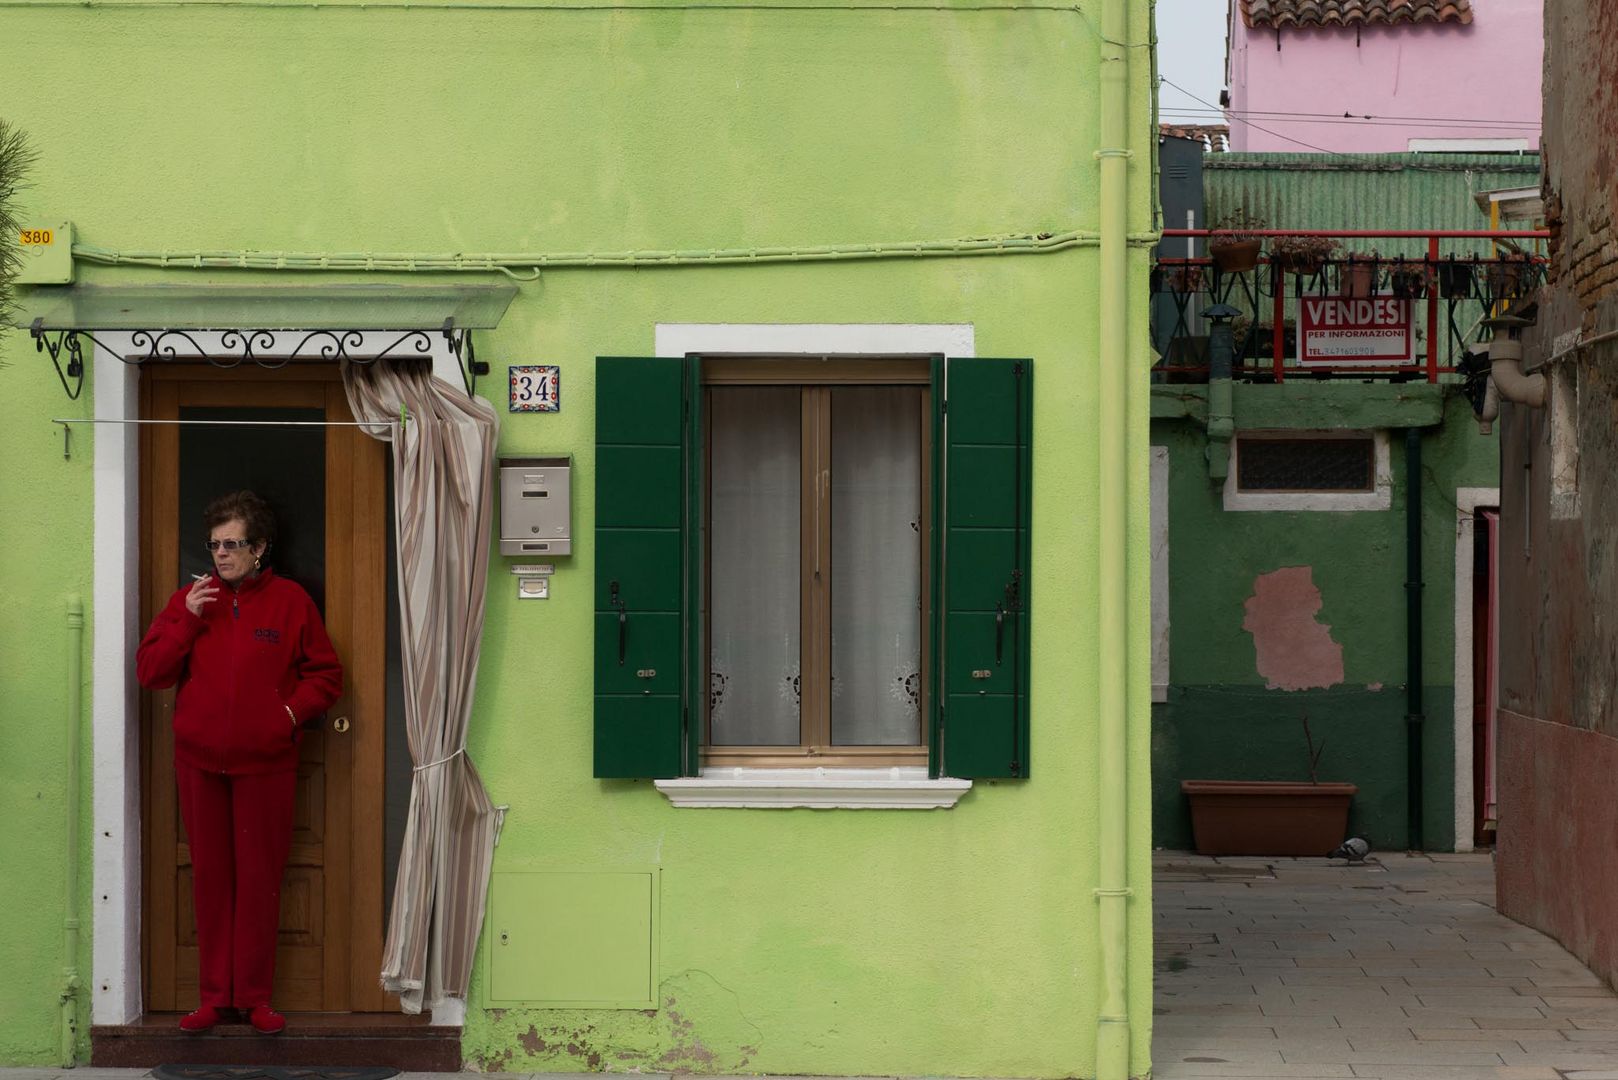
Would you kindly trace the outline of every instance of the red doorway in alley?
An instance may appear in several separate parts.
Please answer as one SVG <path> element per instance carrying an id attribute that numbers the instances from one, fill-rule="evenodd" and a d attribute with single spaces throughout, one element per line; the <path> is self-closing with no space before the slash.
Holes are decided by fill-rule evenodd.
<path id="1" fill-rule="evenodd" d="M 1472 667 L 1473 815 L 1473 842 L 1476 847 L 1493 847 L 1497 813 L 1495 784 L 1496 714 L 1498 635 L 1498 581 L 1499 513 L 1497 508 L 1481 508 L 1476 512 L 1479 526 L 1473 530 L 1473 663 Z"/>

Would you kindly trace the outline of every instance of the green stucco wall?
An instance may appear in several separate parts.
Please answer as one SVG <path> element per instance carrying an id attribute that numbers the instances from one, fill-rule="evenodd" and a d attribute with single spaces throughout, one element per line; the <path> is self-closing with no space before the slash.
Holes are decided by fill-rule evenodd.
<path id="1" fill-rule="evenodd" d="M 8 463 L 0 474 L 0 652 L 0 823 L 0 907 L 8 913 L 5 932 L 0 934 L 0 1003 L 0 1063 L 33 1064 L 55 1061 L 59 1044 L 59 996 L 64 986 L 63 932 L 68 842 L 65 813 L 67 734 L 67 598 L 77 594 L 88 604 L 92 585 L 90 550 L 93 526 L 90 455 L 63 460 L 59 429 L 47 422 L 67 405 L 53 374 L 48 381 L 24 374 L 18 335 L 0 335 L 0 353 L 12 366 L 0 370 L 4 388 L 0 439 Z M 78 911 L 85 913 L 79 955 L 81 977 L 90 969 L 91 789 L 87 781 L 81 789 Z M 81 721 L 81 777 L 90 773 L 89 682 L 85 678 Z M 81 1031 L 89 1013 L 81 1007 Z"/>
<path id="2" fill-rule="evenodd" d="M 1170 684 L 1166 702 L 1153 706 L 1154 845 L 1172 848 L 1192 847 L 1189 809 L 1178 785 L 1182 779 L 1308 780 L 1308 752 L 1301 719 L 1306 715 L 1317 746 L 1324 742 L 1318 779 L 1358 784 L 1349 828 L 1383 850 L 1406 847 L 1406 480 L 1404 426 L 1422 426 L 1422 504 L 1424 733 L 1423 841 L 1432 851 L 1454 848 L 1454 692 L 1456 488 L 1497 486 L 1498 439 L 1479 435 L 1468 405 L 1450 386 L 1294 382 L 1237 388 L 1237 429 L 1390 429 L 1392 506 L 1383 511 L 1225 511 L 1221 487 L 1208 478 L 1203 430 L 1192 420 L 1163 415 L 1196 410 L 1196 392 L 1170 386 L 1154 390 L 1153 443 L 1169 448 Z M 1315 618 L 1342 648 L 1343 678 L 1330 687 L 1292 691 L 1270 688 L 1258 669 L 1254 636 L 1243 627 L 1257 577 L 1288 567 L 1308 567 L 1322 604 Z"/>
<path id="3" fill-rule="evenodd" d="M 1097 1 L 1071 9 L 784 10 L 774 3 L 725 10 L 361 9 L 339 5 L 17 5 L 2 12 L 13 39 L 57 43 L 49 58 L 0 70 L 0 106 L 42 153 L 25 209 L 74 223 L 79 241 L 105 249 L 491 252 L 692 249 L 904 242 L 1097 229 Z M 1102 530 L 1125 527 L 1097 513 L 1097 434 L 1118 409 L 1097 398 L 1096 248 L 1080 246 L 1052 254 L 727 267 L 549 271 L 525 284 L 502 325 L 477 340 L 497 394 L 508 363 L 560 363 L 563 412 L 501 418 L 500 454 L 573 453 L 575 537 L 592 535 L 593 356 L 650 354 L 656 322 L 974 323 L 978 355 L 1032 356 L 1036 362 L 1032 696 L 1035 779 L 977 786 L 954 810 L 927 812 L 676 810 L 647 783 L 591 779 L 591 554 L 588 539 L 558 565 L 550 601 L 517 603 L 505 559 L 494 559 L 470 751 L 497 802 L 510 804 L 495 871 L 661 867 L 661 981 L 657 1011 L 485 1009 L 486 970 L 475 973 L 463 1049 L 470 1066 L 510 1071 L 575 1069 L 1060 1076 L 1093 1075 L 1097 1002 L 1097 574 L 1089 557 Z M 0 593 L 4 806 L 13 822 L 0 894 L 15 916 L 0 947 L 0 1063 L 51 1061 L 59 959 L 63 595 L 91 592 L 93 435 L 77 435 L 71 462 L 47 417 L 92 415 L 93 384 L 72 404 L 24 335 L 4 337 Z M 1148 1069 L 1151 991 L 1144 384 L 1124 412 L 1131 450 L 1129 994 L 1134 1074 Z M 1148 66 L 1137 48 L 1131 72 L 1130 230 L 1150 228 L 1151 112 Z M 91 283 L 328 282 L 348 277 L 80 267 Z M 1131 365 L 1145 371 L 1145 249 L 1131 255 Z M 1130 3 L 1132 38 L 1148 40 L 1148 4 Z"/>

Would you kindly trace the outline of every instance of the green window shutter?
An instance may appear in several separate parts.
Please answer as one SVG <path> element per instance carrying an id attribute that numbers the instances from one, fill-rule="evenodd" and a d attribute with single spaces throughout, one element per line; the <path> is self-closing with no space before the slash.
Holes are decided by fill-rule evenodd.
<path id="1" fill-rule="evenodd" d="M 943 450 L 941 521 L 934 524 L 943 544 L 942 601 L 935 606 L 934 640 L 940 641 L 941 660 L 935 667 L 943 716 L 934 715 L 933 772 L 960 778 L 1029 777 L 1029 590 L 1031 474 L 1032 361 L 1024 359 L 948 359 L 944 364 L 943 434 L 933 442 Z"/>
<path id="2" fill-rule="evenodd" d="M 669 778 L 687 773 L 686 740 L 690 645 L 688 627 L 691 553 L 687 496 L 694 426 L 687 395 L 688 373 L 695 360 L 600 357 L 596 365 L 594 776 L 601 778 Z"/>

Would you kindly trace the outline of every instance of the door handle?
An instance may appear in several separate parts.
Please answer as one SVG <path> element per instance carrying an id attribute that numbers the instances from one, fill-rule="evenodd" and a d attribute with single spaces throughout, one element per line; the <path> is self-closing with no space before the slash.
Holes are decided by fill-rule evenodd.
<path id="1" fill-rule="evenodd" d="M 350 725 L 350 721 L 346 716 L 335 718 L 332 724 L 333 730 L 339 734 L 348 732 Z"/>
<path id="2" fill-rule="evenodd" d="M 995 619 L 995 662 L 997 667 L 1002 665 L 1005 612 L 1004 605 L 997 603 Z"/>
<path id="3" fill-rule="evenodd" d="M 627 641 L 627 615 L 626 606 L 620 595 L 619 582 L 615 580 L 610 582 L 610 604 L 616 607 L 618 611 L 618 666 L 624 666 L 626 661 Z"/>

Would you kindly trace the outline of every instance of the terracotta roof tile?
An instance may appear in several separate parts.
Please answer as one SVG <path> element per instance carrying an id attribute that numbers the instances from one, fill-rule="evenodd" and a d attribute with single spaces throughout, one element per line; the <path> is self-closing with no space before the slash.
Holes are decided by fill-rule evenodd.
<path id="1" fill-rule="evenodd" d="M 1229 126 L 1222 124 L 1188 124 L 1160 123 L 1160 136 L 1182 138 L 1202 142 L 1209 152 L 1229 152 Z"/>
<path id="2" fill-rule="evenodd" d="M 1470 24 L 1473 16 L 1471 0 L 1240 0 L 1244 21 L 1250 27 L 1274 28 L 1315 27 L 1342 27 L 1375 24 L 1438 23 L 1452 22 Z"/>

